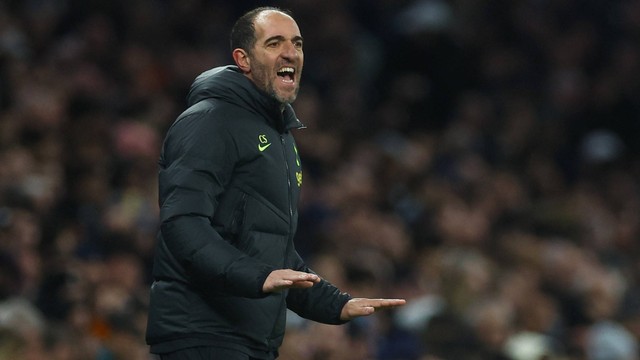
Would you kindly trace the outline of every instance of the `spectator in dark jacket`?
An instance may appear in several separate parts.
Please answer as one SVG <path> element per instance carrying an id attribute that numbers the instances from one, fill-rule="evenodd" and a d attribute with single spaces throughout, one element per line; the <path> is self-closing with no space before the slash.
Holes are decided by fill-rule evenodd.
<path id="1" fill-rule="evenodd" d="M 297 204 L 303 179 L 301 162 L 291 130 L 303 127 L 290 105 L 297 96 L 303 64 L 303 41 L 297 24 L 287 12 L 276 8 L 258 8 L 247 13 L 236 22 L 231 35 L 232 54 L 236 65 L 216 68 L 204 73 L 195 80 L 189 95 L 189 108 L 179 116 L 167 133 L 160 160 L 159 185 L 161 227 L 156 250 L 147 337 L 152 352 L 160 354 L 162 359 L 274 359 L 283 340 L 287 307 L 305 318 L 328 324 L 342 324 L 356 317 L 372 314 L 376 309 L 403 305 L 405 300 L 353 298 L 318 276 L 308 267 L 295 250 L 293 239 L 297 225 Z"/>

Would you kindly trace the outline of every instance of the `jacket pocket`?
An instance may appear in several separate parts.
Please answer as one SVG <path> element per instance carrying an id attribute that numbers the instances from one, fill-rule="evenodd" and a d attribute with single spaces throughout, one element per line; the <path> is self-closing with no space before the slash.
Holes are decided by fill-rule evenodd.
<path id="1" fill-rule="evenodd" d="M 240 235 L 241 230 L 243 226 L 245 218 L 245 211 L 247 200 L 247 195 L 243 192 L 235 207 L 232 213 L 232 217 L 229 226 L 228 231 L 232 238 L 237 239 Z"/>
<path id="2" fill-rule="evenodd" d="M 211 224 L 216 231 L 227 241 L 237 246 L 238 239 L 242 237 L 241 233 L 246 219 L 245 213 L 247 205 L 247 194 L 236 188 L 231 188 L 219 201 L 216 207 L 214 215 L 211 220 Z"/>

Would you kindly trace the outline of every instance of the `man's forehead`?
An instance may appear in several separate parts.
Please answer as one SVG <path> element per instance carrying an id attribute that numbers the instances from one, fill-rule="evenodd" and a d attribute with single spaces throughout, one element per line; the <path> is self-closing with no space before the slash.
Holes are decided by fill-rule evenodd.
<path id="1" fill-rule="evenodd" d="M 275 10 L 265 10 L 257 15 L 254 21 L 256 35 L 263 35 L 270 36 L 277 32 L 288 29 L 286 27 L 292 27 L 288 31 L 294 30 L 296 35 L 300 35 L 300 32 L 296 22 L 291 16 L 282 12 Z M 292 35 L 290 34 L 280 34 L 283 35 Z"/>
<path id="2" fill-rule="evenodd" d="M 263 11 L 258 14 L 257 14 L 255 19 L 256 23 L 263 21 L 264 21 L 269 18 L 280 17 L 291 19 L 293 22 L 293 18 L 289 15 L 281 11 L 269 9 Z"/>

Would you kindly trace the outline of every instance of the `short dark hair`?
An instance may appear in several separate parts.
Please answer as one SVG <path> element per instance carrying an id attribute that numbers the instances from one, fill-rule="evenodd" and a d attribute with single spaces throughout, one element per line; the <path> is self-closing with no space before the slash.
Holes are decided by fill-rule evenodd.
<path id="1" fill-rule="evenodd" d="M 265 11 L 276 11 L 292 16 L 292 11 L 270 6 L 256 8 L 247 12 L 238 19 L 232 28 L 230 38 L 230 43 L 231 51 L 237 48 L 241 48 L 248 52 L 250 52 L 256 42 L 255 27 L 255 18 L 261 13 Z"/>

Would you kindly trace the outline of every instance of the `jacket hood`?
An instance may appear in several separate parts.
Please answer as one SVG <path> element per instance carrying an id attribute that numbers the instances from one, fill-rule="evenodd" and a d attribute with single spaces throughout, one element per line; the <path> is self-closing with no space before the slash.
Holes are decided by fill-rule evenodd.
<path id="1" fill-rule="evenodd" d="M 228 65 L 207 70 L 198 76 L 193 83 L 187 97 L 188 107 L 206 99 L 216 99 L 246 108 L 263 116 L 280 132 L 295 128 L 303 128 L 303 124 L 298 120 L 293 109 L 290 104 L 285 104 L 284 110 L 281 110 L 281 103 L 257 87 L 250 79 L 243 75 L 239 68 L 233 65 Z"/>

